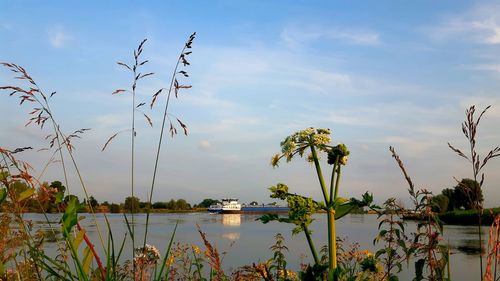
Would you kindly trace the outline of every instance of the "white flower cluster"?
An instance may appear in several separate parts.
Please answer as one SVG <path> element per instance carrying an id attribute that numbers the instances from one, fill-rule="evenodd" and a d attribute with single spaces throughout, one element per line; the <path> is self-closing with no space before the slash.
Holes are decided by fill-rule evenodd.
<path id="1" fill-rule="evenodd" d="M 157 262 L 160 258 L 160 253 L 158 249 L 152 245 L 146 244 L 145 247 L 138 248 L 135 250 L 136 252 L 134 259 L 134 264 L 139 265 L 156 264 Z"/>
<path id="2" fill-rule="evenodd" d="M 331 130 L 326 128 L 317 128 L 310 127 L 303 130 L 297 132 L 285 138 L 281 143 L 281 149 L 282 155 L 278 154 L 274 155 L 271 161 L 271 166 L 278 166 L 279 161 L 282 157 L 286 158 L 287 162 L 290 162 L 295 154 L 299 154 L 302 158 L 304 152 L 307 147 L 313 146 L 320 150 L 326 152 L 327 148 L 331 141 Z M 308 161 L 312 161 L 312 158 L 308 156 Z"/>

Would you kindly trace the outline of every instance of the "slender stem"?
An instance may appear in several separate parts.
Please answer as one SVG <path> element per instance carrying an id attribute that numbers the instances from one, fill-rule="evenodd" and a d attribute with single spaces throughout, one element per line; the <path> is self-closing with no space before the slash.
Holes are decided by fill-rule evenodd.
<path id="1" fill-rule="evenodd" d="M 334 197 L 336 199 L 338 195 L 340 181 L 341 175 L 341 165 L 338 165 L 337 170 L 337 174 L 335 186 Z"/>
<path id="2" fill-rule="evenodd" d="M 307 227 L 308 226 L 303 225 L 301 226 L 306 236 L 309 247 L 313 256 L 313 257 L 315 264 L 319 264 L 320 262 L 313 242 L 309 231 Z"/>
<path id="3" fill-rule="evenodd" d="M 478 210 L 478 231 L 479 243 L 479 248 L 480 254 L 479 252 L 480 258 L 480 270 L 481 276 L 480 280 L 483 280 L 483 272 L 482 251 L 482 235 L 481 231 L 482 219 L 482 212 Z"/>
<path id="4" fill-rule="evenodd" d="M 132 256 L 134 256 L 135 246 L 135 218 L 134 214 L 136 206 L 135 207 L 134 188 L 134 169 L 135 157 L 134 159 L 135 153 L 135 100 L 137 76 L 136 72 L 138 61 L 135 55 L 135 65 L 133 68 L 133 73 L 134 81 L 132 87 L 132 126 L 131 124 L 132 129 L 131 136 L 131 198 L 131 220 L 132 228 L 131 226 L 132 233 L 131 237 L 132 243 Z M 134 261 L 133 266 L 133 277 L 136 273 L 136 265 Z"/>
<path id="5" fill-rule="evenodd" d="M 166 121 L 168 113 L 169 102 L 171 97 L 171 94 L 177 72 L 178 67 L 180 63 L 182 54 L 183 54 L 186 48 L 185 44 L 181 51 L 175 67 L 172 75 L 168 93 L 164 110 L 161 129 L 157 149 L 154 168 L 151 186 L 149 197 L 149 202 L 147 210 L 146 219 L 145 231 L 144 238 L 144 248 L 147 240 L 150 212 L 150 206 L 151 206 L 155 183 L 157 172 L 160 154 L 161 148 L 164 132 Z"/>
<path id="6" fill-rule="evenodd" d="M 328 195 L 323 176 L 320 164 L 318 159 L 319 159 L 316 151 L 313 145 L 310 145 L 313 158 L 318 177 L 322 190 L 323 195 L 325 203 L 325 205 L 328 205 L 329 203 L 329 195 Z"/>
<path id="7" fill-rule="evenodd" d="M 329 267 L 332 272 L 337 268 L 337 253 L 336 232 L 336 228 L 335 211 L 333 208 L 329 208 L 327 215 L 328 219 L 328 230 L 329 258 Z"/>
<path id="8" fill-rule="evenodd" d="M 336 156 L 335 162 L 333 166 L 330 183 L 330 195 L 333 194 L 334 194 L 334 186 L 335 176 L 339 159 L 339 156 Z M 334 199 L 334 197 L 330 197 L 330 204 L 332 204 L 336 198 L 336 195 Z"/>

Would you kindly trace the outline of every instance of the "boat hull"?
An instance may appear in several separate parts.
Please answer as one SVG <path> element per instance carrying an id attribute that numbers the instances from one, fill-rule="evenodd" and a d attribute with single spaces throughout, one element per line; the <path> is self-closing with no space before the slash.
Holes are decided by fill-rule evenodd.
<path id="1" fill-rule="evenodd" d="M 289 207 L 241 207 L 241 209 L 239 210 L 216 210 L 218 211 L 212 210 L 208 212 L 210 212 L 214 213 L 231 214 L 254 213 L 284 213 L 289 211 Z"/>

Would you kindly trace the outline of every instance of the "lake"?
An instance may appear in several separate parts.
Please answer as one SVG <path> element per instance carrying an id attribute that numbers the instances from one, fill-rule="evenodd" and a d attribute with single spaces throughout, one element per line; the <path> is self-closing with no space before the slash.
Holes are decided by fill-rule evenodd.
<path id="1" fill-rule="evenodd" d="M 176 223 L 179 222 L 175 241 L 198 245 L 203 249 L 203 243 L 196 227 L 197 223 L 212 244 L 216 246 L 220 252 L 226 252 L 223 263 L 227 273 L 239 266 L 266 260 L 273 256 L 269 248 L 274 243 L 274 234 L 281 233 L 285 238 L 285 245 L 290 249 L 286 255 L 289 268 L 297 270 L 301 263 L 312 263 L 312 259 L 303 233 L 294 236 L 290 235 L 293 225 L 274 222 L 265 225 L 255 220 L 261 215 L 257 214 L 225 214 L 192 213 L 170 214 L 151 214 L 148 239 L 148 243 L 157 247 L 163 255 Z M 445 225 L 444 230 L 444 237 L 443 242 L 451 246 L 451 268 L 453 280 L 479 280 L 479 262 L 477 232 L 477 226 L 463 226 Z M 358 242 L 362 249 L 368 249 L 375 252 L 378 247 L 371 243 L 378 232 L 377 228 L 378 224 L 377 215 L 348 215 L 337 222 L 338 237 L 347 239 L 349 244 L 353 242 Z M 326 214 L 315 214 L 312 227 L 315 244 L 318 250 L 327 243 Z M 116 245 L 120 242 L 127 231 L 127 227 L 123 214 L 106 214 L 112 228 Z M 95 224 L 88 214 L 81 214 L 88 217 L 80 223 L 86 229 L 89 236 L 99 250 L 100 245 Z M 144 232 L 145 214 L 135 214 L 136 244 L 142 244 Z M 33 221 L 36 229 L 49 229 L 42 214 L 26 214 L 25 218 Z M 408 280 L 412 278 L 413 264 L 408 270 L 404 265 L 404 272 L 400 276 L 400 280 Z M 407 235 L 416 230 L 415 222 L 408 221 L 406 228 Z M 104 215 L 96 214 L 101 231 L 105 229 Z M 56 224 L 61 214 L 49 214 L 49 219 Z M 482 228 L 484 240 L 488 241 L 489 225 Z M 47 248 L 48 253 L 55 253 L 55 243 L 48 243 Z M 130 257 L 131 246 L 125 246 L 125 257 Z"/>

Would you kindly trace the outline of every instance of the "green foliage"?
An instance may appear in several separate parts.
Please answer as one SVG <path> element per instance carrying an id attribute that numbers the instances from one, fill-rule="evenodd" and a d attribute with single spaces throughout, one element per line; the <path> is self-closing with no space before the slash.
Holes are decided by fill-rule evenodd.
<path id="1" fill-rule="evenodd" d="M 444 275 L 449 262 L 449 254 L 447 246 L 440 244 L 441 237 L 443 230 L 443 226 L 437 214 L 432 211 L 434 204 L 432 200 L 432 192 L 425 189 L 416 189 L 402 161 L 393 147 L 388 148 L 392 152 L 392 157 L 395 159 L 409 186 L 408 191 L 415 206 L 415 212 L 420 214 L 420 220 L 417 224 L 417 229 L 413 237 L 413 241 L 406 251 L 408 261 L 413 256 L 418 260 L 415 264 L 416 280 L 421 280 L 427 273 L 426 279 L 431 280 L 446 280 L 450 279 Z"/>
<path id="2" fill-rule="evenodd" d="M 68 237 L 70 234 L 73 227 L 77 224 L 78 220 L 78 212 L 83 206 L 79 203 L 77 198 L 73 197 L 71 197 L 68 202 L 65 211 L 61 220 L 61 223 L 64 237 Z"/>
<path id="3" fill-rule="evenodd" d="M 167 207 L 167 203 L 165 202 L 156 202 L 152 204 L 152 208 L 155 209 L 166 209 Z"/>
<path id="4" fill-rule="evenodd" d="M 450 201 L 448 197 L 443 194 L 438 194 L 440 195 L 433 196 L 433 197 L 431 201 L 433 206 L 432 208 L 433 212 L 439 213 L 443 213 L 447 211 L 448 209 L 449 201 Z"/>
<path id="5" fill-rule="evenodd" d="M 125 210 L 132 213 L 137 213 L 139 210 L 139 206 L 140 202 L 139 198 L 131 196 L 127 196 L 124 203 L 124 210 Z"/>
<path id="6" fill-rule="evenodd" d="M 477 225 L 478 221 L 479 212 L 475 210 L 456 210 L 448 212 L 439 215 L 440 220 L 447 224 L 468 225 Z M 484 209 L 481 215 L 481 219 L 484 224 L 492 224 L 495 218 L 500 212 L 500 208 L 492 208 L 490 209 Z"/>
<path id="7" fill-rule="evenodd" d="M 92 207 L 93 208 L 99 207 L 98 206 L 99 204 L 97 200 L 92 196 L 89 197 L 89 202 L 88 202 Z"/>
<path id="8" fill-rule="evenodd" d="M 110 212 L 113 213 L 120 213 L 121 209 L 119 204 L 112 203 L 111 205 L 110 203 L 109 209 L 110 207 Z"/>
<path id="9" fill-rule="evenodd" d="M 383 203 L 383 208 L 377 209 L 378 217 L 380 221 L 378 226 L 379 232 L 373 242 L 374 244 L 379 243 L 384 243 L 383 247 L 376 252 L 375 257 L 380 259 L 384 267 L 384 278 L 391 280 L 396 280 L 393 278 L 397 278 L 396 274 L 402 271 L 402 264 L 407 258 L 409 254 L 411 246 L 408 246 L 409 242 L 405 234 L 405 223 L 402 219 L 403 208 L 397 204 L 395 198 L 390 198 Z"/>
<path id="10" fill-rule="evenodd" d="M 7 189 L 5 188 L 0 188 L 0 205 L 6 200 L 7 196 Z"/>
<path id="11" fill-rule="evenodd" d="M 345 144 L 331 145 L 331 129 L 314 128 L 310 127 L 295 133 L 287 137 L 280 143 L 281 153 L 275 154 L 271 160 L 271 165 L 276 168 L 283 157 L 289 162 L 297 155 L 303 157 L 306 150 L 311 150 L 306 159 L 309 162 L 314 163 L 324 201 L 320 204 L 309 197 L 290 193 L 287 185 L 280 183 L 269 188 L 271 192 L 271 198 L 276 198 L 287 201 L 289 209 L 288 217 L 284 218 L 269 214 L 259 218 L 262 222 L 267 223 L 271 221 L 275 221 L 291 223 L 296 225 L 292 232 L 294 235 L 302 231 L 305 235 L 314 260 L 314 265 L 305 272 L 304 278 L 320 278 L 324 271 L 317 254 L 308 228 L 312 221 L 311 217 L 313 213 L 321 209 L 327 211 L 328 221 L 328 238 L 329 260 L 328 269 L 329 275 L 338 274 L 337 266 L 336 245 L 336 220 L 364 206 L 371 204 L 373 198 L 370 194 L 365 193 L 362 200 L 353 199 L 349 200 L 338 196 L 342 166 L 346 165 L 350 153 Z M 321 156 L 317 153 L 328 154 L 328 164 L 333 166 L 329 188 L 327 188 L 319 160 Z"/>
<path id="12" fill-rule="evenodd" d="M 219 203 L 221 202 L 218 200 L 206 198 L 203 201 L 196 205 L 196 207 L 201 208 L 208 208 L 212 205 Z"/>
<path id="13" fill-rule="evenodd" d="M 435 210 L 443 213 L 447 211 L 452 211 L 458 209 L 463 209 L 467 210 L 472 209 L 477 209 L 478 205 L 482 205 L 483 200 L 484 200 L 480 184 L 472 179 L 464 178 L 453 188 L 448 188 L 443 190 L 440 195 L 435 196 L 435 201 L 436 205 Z M 448 204 L 445 203 L 443 196 L 448 199 Z M 444 209 L 445 205 L 447 207 Z"/>

